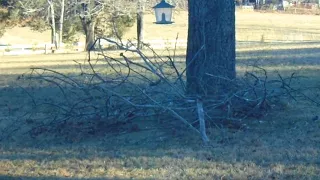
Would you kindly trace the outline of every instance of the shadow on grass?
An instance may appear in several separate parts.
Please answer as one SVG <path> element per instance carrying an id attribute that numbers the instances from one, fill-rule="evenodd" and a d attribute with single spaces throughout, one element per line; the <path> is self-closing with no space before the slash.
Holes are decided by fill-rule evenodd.
<path id="1" fill-rule="evenodd" d="M 261 123 L 253 124 L 251 130 L 234 132 L 226 129 L 215 129 L 209 134 L 214 144 L 212 148 L 203 148 L 199 137 L 188 133 L 183 129 L 174 134 L 171 130 L 162 130 L 139 132 L 102 137 L 87 136 L 79 143 L 55 142 L 47 142 L 39 145 L 36 139 L 27 145 L 14 142 L 6 139 L 0 142 L 0 173 L 4 166 L 20 169 L 26 168 L 28 171 L 34 165 L 38 170 L 45 169 L 52 169 L 52 167 L 65 167 L 70 170 L 76 165 L 92 166 L 97 170 L 102 167 L 108 166 L 127 173 L 133 173 L 139 170 L 145 170 L 156 175 L 161 169 L 163 174 L 177 173 L 173 177 L 183 176 L 187 169 L 198 172 L 197 177 L 208 172 L 208 177 L 220 178 L 226 175 L 248 174 L 247 179 L 250 175 L 258 178 L 257 174 L 262 173 L 265 180 L 270 174 L 274 173 L 277 180 L 277 175 L 282 179 L 318 179 L 320 172 L 320 162 L 318 158 L 320 155 L 319 138 L 317 122 L 311 121 L 309 116 L 301 116 L 302 112 L 294 111 L 281 116 L 271 115 L 265 120 L 265 124 Z M 279 67 L 281 73 L 290 73 L 297 66 L 312 66 L 316 68 L 308 70 L 307 74 L 312 76 L 310 82 L 315 80 L 319 75 L 319 68 L 320 62 L 318 58 L 320 50 L 316 48 L 304 48 L 306 49 L 266 50 L 246 51 L 238 53 L 238 66 L 242 66 L 247 63 L 252 64 L 259 60 L 258 65 L 270 67 Z M 18 107 L 30 101 L 29 97 L 23 95 L 23 90 L 15 87 L 0 88 L 0 110 L 3 117 L 9 117 L 10 113 L 7 105 L 17 103 Z M 43 177 L 20 176 L 1 175 L 0 179 L 60 179 L 65 180 L 82 178 L 59 178 L 51 176 Z M 36 94 L 56 92 L 57 88 L 51 87 L 40 87 L 35 89 Z M 71 66 L 55 65 L 46 68 L 66 69 Z M 1 76 L 7 79 L 14 79 L 14 75 Z M 108 175 L 106 178 L 87 178 L 93 180 L 108 179 Z M 284 66 L 292 66 L 292 69 L 281 69 Z M 4 127 L 2 122 L 6 119 L 2 118 L 0 122 L 0 127 Z M 181 59 L 181 66 L 183 69 L 184 63 Z M 98 65 L 99 69 L 106 66 Z M 160 136 L 155 133 L 162 131 Z M 25 141 L 21 136 L 20 142 Z M 198 169 L 209 170 L 203 172 Z M 177 58 L 184 59 L 183 55 Z M 113 180 L 122 178 L 109 178 Z M 85 168 L 85 173 L 90 171 Z"/>
<path id="2" fill-rule="evenodd" d="M 286 27 L 272 27 L 272 29 L 270 29 L 270 25 L 258 25 L 258 26 L 255 24 L 248 24 L 246 25 L 239 25 L 237 28 L 237 30 L 242 31 L 250 31 L 254 32 L 255 31 L 268 30 L 273 31 L 276 36 L 276 32 L 280 32 L 278 33 L 282 35 L 285 34 L 301 35 L 299 34 L 308 35 L 319 35 L 320 33 L 319 29 L 317 28 L 311 28 L 309 27 L 304 29 L 300 28 Z"/>
<path id="3" fill-rule="evenodd" d="M 268 47 L 272 47 L 276 44 L 272 43 L 263 43 L 264 50 L 257 49 L 241 51 L 237 52 L 237 66 L 239 67 L 248 65 L 269 66 L 302 66 L 300 67 L 307 66 L 320 65 L 320 48 L 311 48 L 289 49 L 268 49 Z M 67 71 L 73 69 L 73 72 L 77 70 L 77 64 L 70 59 L 61 64 L 54 65 L 50 64 L 45 64 L 39 66 L 46 68 L 63 71 Z M 2 70 L 3 72 L 7 72 L 7 74 L 18 74 L 22 72 L 27 72 L 28 67 L 25 60 L 20 62 L 15 62 L 16 66 L 9 66 Z M 178 68 L 182 70 L 185 66 L 185 55 L 179 55 L 175 57 Z M 280 43 L 280 45 L 300 45 L 319 44 L 319 42 L 310 42 L 306 42 L 294 43 Z M 108 68 L 107 64 L 98 63 L 93 66 L 100 69 L 104 68 Z M 137 62 L 142 62 L 141 58 L 133 57 L 135 58 L 129 58 Z M 33 61 L 30 59 L 30 64 L 31 66 Z M 54 56 L 52 56 L 52 61 L 54 61 Z M 22 67 L 18 67 L 21 62 Z M 166 56 L 160 57 L 166 59 Z M 94 62 L 95 58 L 91 61 Z M 59 62 L 63 62 L 60 59 Z M 41 62 L 40 60 L 36 62 Z M 98 60 L 101 62 L 101 59 Z M 71 72 L 69 73 L 75 73 Z"/>
<path id="4" fill-rule="evenodd" d="M 320 48 L 305 48 L 303 49 L 291 49 L 269 50 L 256 50 L 240 52 L 237 53 L 237 63 L 242 63 L 255 64 L 263 67 L 264 66 L 286 65 L 290 66 L 297 66 L 316 65 L 320 65 Z"/>
<path id="5" fill-rule="evenodd" d="M 46 176 L 40 176 L 35 177 L 31 176 L 10 176 L 0 175 L 0 179 L 3 180 L 129 180 L 133 178 L 122 179 L 124 178 L 108 178 L 104 177 L 98 178 L 70 178 L 64 177 Z M 152 180 L 151 178 L 150 180 Z"/>

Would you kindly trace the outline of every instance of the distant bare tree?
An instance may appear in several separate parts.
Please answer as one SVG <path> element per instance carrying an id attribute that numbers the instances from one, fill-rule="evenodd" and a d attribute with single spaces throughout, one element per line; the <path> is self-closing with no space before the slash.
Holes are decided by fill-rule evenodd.
<path id="1" fill-rule="evenodd" d="M 30 17 L 41 19 L 45 19 L 51 28 L 51 43 L 55 45 L 56 48 L 59 48 L 61 46 L 62 40 L 63 20 L 64 22 L 65 1 L 63 0 L 21 0 L 16 2 L 16 6 L 21 9 L 23 14 Z M 56 20 L 57 16 L 55 11 L 58 6 L 60 11 L 59 32 L 59 41 L 58 41 L 56 25 Z M 58 1 L 59 3 L 56 2 Z"/>
<path id="2" fill-rule="evenodd" d="M 62 43 L 63 39 L 63 29 L 64 21 L 65 5 L 65 0 L 60 0 L 59 3 L 60 1 L 60 6 L 61 8 L 60 13 L 59 28 L 59 43 L 58 41 L 59 47 L 60 47 Z"/>
<path id="3" fill-rule="evenodd" d="M 54 44 L 57 49 L 57 46 L 58 48 L 57 43 L 56 28 L 55 23 L 56 25 L 55 20 L 55 11 L 54 4 L 53 0 L 47 0 L 47 1 L 49 5 L 49 9 L 51 10 L 49 10 L 51 17 L 51 24 L 52 32 L 51 30 L 52 34 L 51 33 L 52 38 L 50 39 L 52 39 L 52 43 Z"/>
<path id="4" fill-rule="evenodd" d="M 95 39 L 95 29 L 97 25 L 97 18 L 105 18 L 109 21 L 113 20 L 117 21 L 117 17 L 124 15 L 131 15 L 136 9 L 133 2 L 129 0 L 72 0 L 68 1 L 62 0 L 19 0 L 21 1 L 16 1 L 15 5 L 20 9 L 25 17 L 32 17 L 41 20 L 45 19 L 46 23 L 51 27 L 52 33 L 52 43 L 58 48 L 61 44 L 63 40 L 63 32 L 64 20 L 75 17 L 80 17 L 81 22 L 85 36 L 86 36 L 85 49 L 88 50 L 92 47 Z M 57 25 L 59 25 L 59 38 L 58 40 L 57 33 Z M 112 25 L 106 28 L 112 29 Z M 60 13 L 56 13 L 56 11 L 60 11 Z M 57 23 L 57 19 L 60 21 Z M 40 26 L 39 28 L 44 28 Z"/>
<path id="5" fill-rule="evenodd" d="M 79 14 L 83 27 L 84 32 L 86 36 L 86 44 L 84 49 L 89 50 L 94 47 L 93 46 L 95 39 L 95 29 L 97 21 L 99 16 L 104 15 L 102 16 L 111 17 L 108 19 L 112 20 L 115 19 L 120 16 L 125 15 L 130 15 L 133 11 L 134 7 L 129 5 L 133 3 L 128 0 L 120 0 L 122 1 L 116 0 L 83 0 L 81 1 L 77 1 L 76 4 L 77 9 L 78 7 Z"/>
<path id="6" fill-rule="evenodd" d="M 142 44 L 144 36 L 143 34 L 144 30 L 144 14 L 145 4 L 145 0 L 138 0 L 137 9 L 137 40 L 138 42 L 137 47 L 141 49 L 142 48 Z"/>

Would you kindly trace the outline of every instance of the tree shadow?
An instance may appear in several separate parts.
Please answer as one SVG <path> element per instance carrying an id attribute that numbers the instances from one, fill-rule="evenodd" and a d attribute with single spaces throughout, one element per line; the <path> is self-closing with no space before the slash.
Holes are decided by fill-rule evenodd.
<path id="1" fill-rule="evenodd" d="M 301 35 L 312 36 L 313 38 L 311 39 L 314 39 L 314 35 L 315 36 L 319 38 L 319 36 L 320 32 L 318 28 L 312 28 L 310 27 L 306 28 L 302 28 L 284 27 L 272 27 L 272 29 L 271 30 L 270 25 L 261 25 L 257 26 L 256 24 L 248 24 L 244 25 L 238 25 L 237 27 L 237 31 L 249 31 L 253 33 L 254 34 L 257 30 L 258 32 L 262 30 L 264 31 L 268 31 L 268 30 L 273 32 L 275 33 L 270 36 L 277 35 L 277 32 L 282 35 Z M 267 32 L 262 33 L 267 36 L 268 36 Z"/>
<path id="2" fill-rule="evenodd" d="M 314 168 L 314 172 L 320 172 L 320 162 L 316 157 L 320 155 L 316 122 L 306 118 L 300 121 L 306 125 L 296 124 L 276 127 L 273 123 L 274 118 L 282 118 L 274 116 L 269 118 L 266 124 L 258 124 L 251 129 L 242 131 L 233 131 L 223 128 L 218 128 L 208 135 L 212 136 L 213 147 L 205 148 L 201 145 L 201 140 L 196 136 L 187 132 L 185 128 L 177 129 L 160 129 L 122 134 L 107 134 L 103 137 L 87 136 L 79 142 L 47 141 L 39 145 L 38 138 L 24 144 L 26 134 L 16 141 L 5 139 L 0 143 L 0 168 L 2 162 L 27 162 L 31 161 L 40 166 L 49 162 L 70 162 L 75 160 L 77 164 L 89 164 L 93 161 L 104 162 L 124 162 L 116 165 L 120 169 L 124 167 L 132 171 L 138 168 L 150 170 L 159 169 L 167 166 L 174 171 L 184 173 L 186 168 L 201 168 L 201 164 L 205 164 L 206 168 L 213 168 L 217 166 L 222 166 L 220 170 L 231 169 L 240 164 L 250 164 L 256 168 L 266 172 L 278 164 L 282 167 L 295 168 L 302 167 L 302 170 Z M 297 68 L 311 66 L 316 68 L 308 70 L 315 79 L 319 74 L 320 60 L 319 62 L 320 48 L 303 48 L 299 49 L 259 50 L 242 51 L 237 53 L 237 66 L 257 65 L 263 67 L 278 67 L 291 66 Z M 5 117 L 11 116 L 7 106 L 8 102 L 17 103 L 19 108 L 23 103 L 30 103 L 29 97 L 22 95 L 23 90 L 16 87 L 0 87 L 0 110 Z M 60 179 L 64 180 L 81 178 L 68 178 L 48 176 L 38 177 L 1 175 L 0 179 Z M 290 172 L 283 172 L 283 177 L 289 178 L 316 179 L 320 177 L 316 174 L 306 175 L 298 170 L 293 176 Z M 34 88 L 35 94 L 50 93 L 57 91 L 57 87 L 42 86 Z M 100 178 L 82 178 L 83 180 L 118 179 L 122 178 L 102 177 Z M 53 65 L 46 68 L 70 68 L 70 66 L 62 65 Z M 0 75 L 8 79 L 15 79 L 17 75 Z M 184 64 L 184 56 L 176 56 L 181 59 L 180 63 Z M 281 70 L 282 73 L 290 73 L 291 69 L 287 70 Z M 0 127 L 3 126 L 4 117 L 0 122 Z M 96 67 L 102 68 L 106 65 L 97 65 Z"/>
<path id="3" fill-rule="evenodd" d="M 297 66 L 295 67 L 302 66 L 308 66 L 320 65 L 319 56 L 320 58 L 320 48 L 304 48 L 302 49 L 281 49 L 277 50 L 273 49 L 267 50 L 254 50 L 242 51 L 237 53 L 237 63 L 241 64 L 245 63 L 248 64 L 252 64 L 263 67 L 264 66 Z"/>
<path id="4" fill-rule="evenodd" d="M 0 175 L 0 179 L 7 180 L 129 180 L 133 178 L 126 178 L 128 179 L 120 178 L 108 178 L 104 177 L 98 178 L 71 178 L 63 177 L 47 176 L 43 176 L 39 177 L 35 176 L 12 176 Z"/>

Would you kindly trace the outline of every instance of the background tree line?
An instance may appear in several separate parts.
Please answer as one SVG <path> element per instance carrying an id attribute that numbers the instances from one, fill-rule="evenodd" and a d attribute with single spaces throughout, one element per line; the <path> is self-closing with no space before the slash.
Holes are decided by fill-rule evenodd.
<path id="1" fill-rule="evenodd" d="M 0 38 L 4 34 L 6 29 L 18 25 L 31 27 L 33 30 L 41 32 L 47 30 L 51 30 L 51 43 L 56 45 L 56 49 L 60 47 L 61 43 L 73 43 L 78 41 L 76 34 L 83 33 L 86 37 L 85 46 L 87 50 L 92 46 L 96 37 L 114 37 L 121 38 L 129 27 L 132 27 L 136 21 L 138 12 L 139 6 L 143 6 L 143 10 L 147 10 L 152 13 L 152 7 L 160 0 L 0 0 Z M 181 8 L 187 8 L 187 0 L 168 0 L 167 2 L 171 3 Z"/>
<path id="2" fill-rule="evenodd" d="M 93 43 L 96 36 L 114 36 L 116 33 L 120 38 L 126 30 L 134 24 L 134 6 L 127 3 L 134 3 L 127 0 L 120 1 L 112 0 L 95 1 L 89 0 L 71 0 L 67 1 L 63 0 L 5 0 L 7 1 L 1 0 L 1 6 L 2 6 L 0 15 L 1 21 L 1 34 L 3 35 L 6 28 L 17 25 L 24 26 L 28 26 L 37 31 L 43 31 L 51 29 L 52 34 L 51 41 L 58 49 L 62 42 L 76 42 L 77 40 L 75 35 L 80 32 L 86 36 L 86 49 L 89 49 Z"/>

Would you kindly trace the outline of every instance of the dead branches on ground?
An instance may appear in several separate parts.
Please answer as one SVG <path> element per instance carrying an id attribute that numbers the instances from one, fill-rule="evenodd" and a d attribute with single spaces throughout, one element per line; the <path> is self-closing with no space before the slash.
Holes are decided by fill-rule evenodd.
<path id="1" fill-rule="evenodd" d="M 26 132 L 34 138 L 47 133 L 53 133 L 60 137 L 68 135 L 70 141 L 74 141 L 75 134 L 81 134 L 85 136 L 97 136 L 115 132 L 133 132 L 145 129 L 139 126 L 139 122 L 155 120 L 164 124 L 178 126 L 182 123 L 196 133 L 202 136 L 202 140 L 206 143 L 210 140 L 206 134 L 206 128 L 213 126 L 241 129 L 247 128 L 243 120 L 249 118 L 260 118 L 266 115 L 279 99 L 288 97 L 294 99 L 300 91 L 291 86 L 292 81 L 298 78 L 294 73 L 288 78 L 284 78 L 279 74 L 277 80 L 269 80 L 267 71 L 260 67 L 254 67 L 255 71 L 246 72 L 244 76 L 237 79 L 228 79 L 224 77 L 216 77 L 228 82 L 232 90 L 219 97 L 210 96 L 210 98 L 198 96 L 192 97 L 186 95 L 185 74 L 185 65 L 183 60 L 160 56 L 151 48 L 146 49 L 154 55 L 150 57 L 133 45 L 130 41 L 126 44 L 108 39 L 103 39 L 117 46 L 121 51 L 118 58 L 109 55 L 109 51 L 101 50 L 89 53 L 87 61 L 83 62 L 76 62 L 79 68 L 79 73 L 67 74 L 44 68 L 32 68 L 30 74 L 26 75 L 22 79 L 30 81 L 30 88 L 26 89 L 34 107 L 28 122 L 32 127 Z M 130 58 L 128 54 L 135 56 L 135 58 Z M 43 118 L 34 118 L 40 115 Z M 210 77 L 215 75 L 206 74 Z M 100 42 L 99 38 L 96 43 Z"/>

